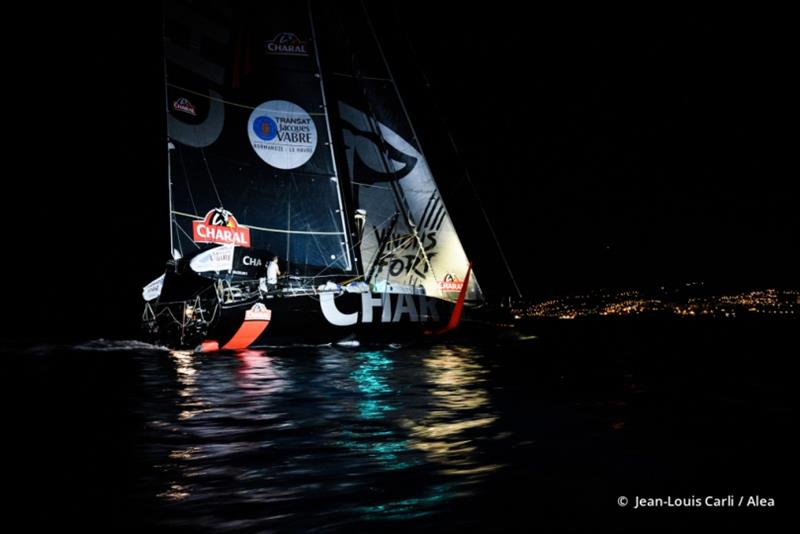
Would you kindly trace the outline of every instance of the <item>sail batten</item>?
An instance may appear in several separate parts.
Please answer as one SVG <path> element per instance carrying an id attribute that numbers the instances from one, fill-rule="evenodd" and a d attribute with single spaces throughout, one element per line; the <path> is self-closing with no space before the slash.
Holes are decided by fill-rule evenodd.
<path id="1" fill-rule="evenodd" d="M 313 231 L 294 230 L 274 228 L 267 228 L 249 225 L 248 229 L 267 232 L 273 232 L 289 234 L 308 235 L 346 235 L 345 232 L 335 232 Z M 173 214 L 197 220 L 201 220 L 205 218 L 200 215 L 176 211 L 172 211 Z"/>

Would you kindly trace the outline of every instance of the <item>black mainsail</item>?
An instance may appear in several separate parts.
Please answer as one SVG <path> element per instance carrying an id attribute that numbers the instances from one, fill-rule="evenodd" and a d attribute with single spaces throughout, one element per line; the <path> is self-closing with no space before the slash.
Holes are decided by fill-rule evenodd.
<path id="1" fill-rule="evenodd" d="M 165 65 L 171 180 L 171 227 L 173 247 L 182 257 L 213 244 L 229 244 L 282 256 L 295 273 L 305 276 L 353 272 L 342 196 L 331 145 L 330 131 L 308 11 L 302 3 L 283 3 L 279 11 L 266 3 L 165 3 Z"/>

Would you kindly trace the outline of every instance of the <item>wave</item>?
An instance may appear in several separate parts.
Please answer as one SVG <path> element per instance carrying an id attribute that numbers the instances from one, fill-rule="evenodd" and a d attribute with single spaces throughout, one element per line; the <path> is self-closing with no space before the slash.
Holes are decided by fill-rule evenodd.
<path id="1" fill-rule="evenodd" d="M 92 340 L 81 344 L 71 346 L 74 350 L 101 352 L 138 351 L 146 350 L 151 351 L 157 351 L 168 352 L 170 349 L 166 347 L 152 344 L 137 340 L 108 340 L 101 338 L 96 340 Z"/>

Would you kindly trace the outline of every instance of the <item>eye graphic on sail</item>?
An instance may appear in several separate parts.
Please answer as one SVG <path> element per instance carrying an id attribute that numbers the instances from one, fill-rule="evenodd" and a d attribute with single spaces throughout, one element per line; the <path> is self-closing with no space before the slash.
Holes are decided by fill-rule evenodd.
<path id="1" fill-rule="evenodd" d="M 343 131 L 344 141 L 353 172 L 353 176 L 359 176 L 360 183 L 371 184 L 401 179 L 413 171 L 418 159 L 411 155 L 403 152 L 390 144 L 386 146 L 390 167 L 387 171 L 383 158 L 379 157 L 380 151 L 379 146 L 380 140 L 377 134 L 359 129 L 347 121 L 343 114 Z"/>
<path id="2" fill-rule="evenodd" d="M 380 290 L 390 286 L 421 287 L 426 293 L 452 299 L 458 293 L 441 284 L 447 274 L 466 272 L 467 258 L 426 161 L 418 150 L 391 128 L 345 102 L 338 102 L 348 169 L 358 207 L 366 211 L 365 229 L 361 240 L 360 249 L 368 281 Z M 474 275 L 470 281 L 469 298 L 480 299 L 480 290 Z"/>

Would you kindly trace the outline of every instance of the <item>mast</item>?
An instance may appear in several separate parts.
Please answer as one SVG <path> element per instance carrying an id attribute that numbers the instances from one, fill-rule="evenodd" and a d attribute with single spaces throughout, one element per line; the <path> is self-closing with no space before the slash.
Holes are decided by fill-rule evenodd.
<path id="1" fill-rule="evenodd" d="M 172 199 L 172 184 L 171 159 L 171 153 L 174 146 L 167 136 L 167 163 L 168 185 L 168 200 L 169 204 L 168 208 L 170 237 L 170 257 L 174 257 L 174 230 L 173 226 L 174 220 L 172 212 L 172 208 L 173 204 Z"/>
<path id="2" fill-rule="evenodd" d="M 168 210 L 169 224 L 170 246 L 169 254 L 174 260 L 174 239 L 173 216 L 172 183 L 171 160 L 171 152 L 174 147 L 167 132 L 166 138 L 167 142 L 167 152 L 166 156 L 167 164 L 168 188 Z M 168 81 L 166 54 L 162 54 L 162 61 L 164 77 L 164 93 L 165 113 L 169 115 L 169 99 L 167 87 Z M 162 50 L 166 39 L 165 24 L 165 19 L 162 11 Z"/>
<path id="3" fill-rule="evenodd" d="M 337 163 L 333 147 L 329 116 L 325 90 L 321 66 L 319 56 L 318 42 L 312 13 L 311 0 L 307 0 L 308 14 L 315 60 L 317 69 L 317 76 L 319 80 L 323 111 L 325 116 L 325 122 L 328 138 L 328 147 L 329 149 L 334 171 L 337 175 L 330 178 L 338 182 Z M 352 237 L 349 222 L 349 218 L 345 216 L 345 203 L 341 183 L 338 183 L 340 213 L 342 228 L 345 234 L 343 243 L 347 259 L 347 270 L 352 270 L 353 266 L 349 243 Z"/>
<path id="4" fill-rule="evenodd" d="M 291 237 L 291 193 L 289 196 L 289 201 L 287 205 L 287 230 L 286 257 L 287 265 L 286 274 L 290 273 L 291 261 L 290 247 Z"/>

